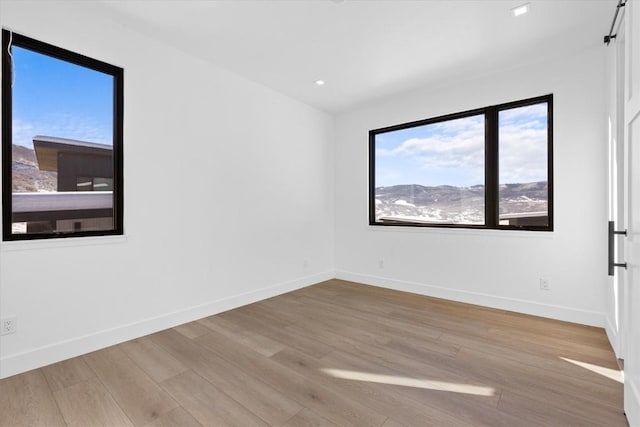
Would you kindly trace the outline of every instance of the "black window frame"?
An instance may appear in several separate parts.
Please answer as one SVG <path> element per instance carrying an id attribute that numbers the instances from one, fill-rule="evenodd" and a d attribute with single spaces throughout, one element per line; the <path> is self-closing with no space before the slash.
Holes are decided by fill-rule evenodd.
<path id="1" fill-rule="evenodd" d="M 62 48 L 4 29 L 2 29 L 2 155 L 2 211 L 3 241 L 32 240 L 94 236 L 124 235 L 123 220 L 124 216 L 123 201 L 123 132 L 124 110 L 123 102 L 124 92 L 124 70 L 120 67 Z M 89 230 L 66 232 L 59 231 L 38 233 L 25 233 L 17 234 L 12 232 L 12 218 L 13 214 L 12 197 L 12 151 L 13 137 L 12 126 L 13 92 L 12 88 L 13 72 L 9 50 L 12 45 L 109 75 L 113 76 L 113 188 L 112 192 L 113 228 L 102 230 Z"/>
<path id="2" fill-rule="evenodd" d="M 538 231 L 554 232 L 553 151 L 553 94 L 540 96 L 441 116 L 375 129 L 369 131 L 369 225 L 374 226 L 393 227 L 448 228 L 477 229 Z M 449 224 L 406 222 L 389 222 L 385 223 L 376 221 L 375 190 L 375 137 L 379 134 L 469 117 L 484 114 L 485 123 L 485 223 L 481 225 L 471 224 Z M 499 220 L 499 125 L 498 119 L 500 111 L 547 102 L 547 155 L 548 225 L 500 225 Z"/>

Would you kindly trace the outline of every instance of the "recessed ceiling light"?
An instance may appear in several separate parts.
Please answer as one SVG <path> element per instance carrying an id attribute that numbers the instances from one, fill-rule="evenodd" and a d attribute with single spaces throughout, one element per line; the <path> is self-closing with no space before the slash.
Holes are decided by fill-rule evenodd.
<path id="1" fill-rule="evenodd" d="M 325 85 L 325 81 L 320 79 L 314 82 L 317 86 L 321 86 Z"/>
<path id="2" fill-rule="evenodd" d="M 511 9 L 512 14 L 514 17 L 518 17 L 527 14 L 529 11 L 530 5 L 531 4 L 527 3 L 520 6 Z"/>

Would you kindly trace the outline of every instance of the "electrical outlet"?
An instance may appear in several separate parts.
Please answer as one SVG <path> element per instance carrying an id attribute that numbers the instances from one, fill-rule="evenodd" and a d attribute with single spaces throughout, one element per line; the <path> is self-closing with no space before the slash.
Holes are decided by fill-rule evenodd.
<path id="1" fill-rule="evenodd" d="M 303 260 L 303 269 L 306 270 L 307 270 L 309 265 L 308 260 L 304 259 L 306 260 Z"/>
<path id="2" fill-rule="evenodd" d="M 379 269 L 384 269 L 384 260 L 380 260 L 379 259 L 378 264 Z"/>
<path id="3" fill-rule="evenodd" d="M 548 291 L 551 290 L 549 280 L 545 278 L 540 278 L 539 281 L 540 286 L 540 290 Z"/>
<path id="4" fill-rule="evenodd" d="M 0 335 L 6 335 L 15 333 L 17 328 L 17 321 L 16 317 L 9 317 L 2 319 L 0 322 L 1 329 L 0 330 Z"/>

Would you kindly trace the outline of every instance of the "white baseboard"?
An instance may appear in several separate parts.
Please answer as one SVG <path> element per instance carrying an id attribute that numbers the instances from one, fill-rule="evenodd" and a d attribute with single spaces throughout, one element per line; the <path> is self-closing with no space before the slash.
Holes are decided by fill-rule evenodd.
<path id="1" fill-rule="evenodd" d="M 623 359 L 623 356 L 621 352 L 620 343 L 620 335 L 618 330 L 613 323 L 611 318 L 607 315 L 605 318 L 605 326 L 604 328 L 609 341 L 615 354 L 618 359 Z"/>
<path id="2" fill-rule="evenodd" d="M 336 278 L 376 286 L 423 295 L 466 303 L 478 305 L 560 320 L 592 326 L 605 327 L 605 313 L 583 310 L 567 307 L 539 303 L 518 299 L 442 287 L 369 275 L 336 270 Z"/>
<path id="3" fill-rule="evenodd" d="M 169 328 L 275 296 L 334 278 L 334 271 L 328 271 L 307 276 L 301 278 L 248 292 L 212 301 L 167 314 L 124 325 L 19 353 L 6 356 L 0 360 L 0 379 L 4 378 L 74 357 Z"/>

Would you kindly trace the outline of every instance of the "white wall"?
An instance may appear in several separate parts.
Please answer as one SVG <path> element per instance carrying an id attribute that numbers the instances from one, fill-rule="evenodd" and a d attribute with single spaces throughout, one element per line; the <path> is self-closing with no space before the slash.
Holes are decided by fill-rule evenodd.
<path id="1" fill-rule="evenodd" d="M 126 237 L 37 242 L 7 242 L 0 244 L 0 317 L 17 315 L 18 333 L 0 338 L 0 378 L 6 376 L 333 277 L 333 221 L 332 118 L 298 102 L 138 34 L 110 19 L 98 6 L 89 2 L 0 2 L 0 26 L 125 68 L 124 197 Z"/>
<path id="2" fill-rule="evenodd" d="M 335 173 L 336 189 L 336 272 L 338 277 L 392 288 L 594 325 L 603 326 L 607 280 L 606 260 L 607 182 L 607 145 L 605 119 L 604 48 L 599 43 L 591 50 L 579 52 L 576 56 L 499 72 L 403 94 L 379 101 L 340 115 L 336 123 Z M 554 233 L 488 230 L 384 228 L 368 226 L 367 203 L 368 167 L 368 131 L 372 129 L 542 95 L 554 93 L 554 153 L 555 229 Z M 541 291 L 538 284 L 541 277 L 549 278 L 552 291 Z M 379 260 L 384 260 L 384 268 L 379 268 Z"/>

